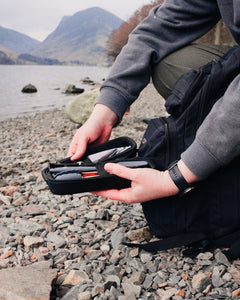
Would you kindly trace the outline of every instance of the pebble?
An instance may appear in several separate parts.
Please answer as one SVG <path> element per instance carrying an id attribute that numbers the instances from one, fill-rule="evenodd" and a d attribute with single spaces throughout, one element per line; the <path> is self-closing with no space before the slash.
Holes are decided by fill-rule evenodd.
<path id="1" fill-rule="evenodd" d="M 55 110 L 2 121 L 0 128 L 0 166 L 0 299 L 12 300 L 16 285 L 20 294 L 21 283 L 26 292 L 18 295 L 18 299 L 81 300 L 87 299 L 102 300 L 107 299 L 148 300 L 169 299 L 173 300 L 188 299 L 230 299 L 239 297 L 240 273 L 240 260 L 230 262 L 220 249 L 199 254 L 195 259 L 184 257 L 181 249 L 173 249 L 156 253 L 149 253 L 138 248 L 129 248 L 121 243 L 126 240 L 138 243 L 149 241 L 152 237 L 141 209 L 141 205 L 129 205 L 93 195 L 89 193 L 61 196 L 51 194 L 41 176 L 41 172 L 49 162 L 64 157 L 71 139 L 78 126 L 67 120 L 62 110 Z M 112 137 L 129 136 L 139 144 L 147 125 L 142 122 L 142 118 L 166 115 L 164 103 L 150 84 L 141 94 L 137 102 L 133 104 L 129 113 L 118 127 L 114 128 Z M 42 276 L 35 275 L 41 270 Z M 8 290 L 8 296 L 4 296 Z"/>

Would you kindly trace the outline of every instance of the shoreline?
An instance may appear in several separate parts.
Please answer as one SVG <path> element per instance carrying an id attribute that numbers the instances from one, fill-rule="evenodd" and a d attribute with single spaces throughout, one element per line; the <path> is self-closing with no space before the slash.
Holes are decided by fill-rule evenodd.
<path id="1" fill-rule="evenodd" d="M 142 299 L 146 300 L 171 299 L 175 300 L 188 299 L 231 299 L 233 293 L 238 290 L 240 282 L 240 264 L 238 260 L 230 263 L 219 249 L 201 255 L 195 259 L 183 257 L 182 249 L 178 248 L 154 254 L 134 248 L 128 248 L 120 243 L 127 238 L 143 243 L 150 237 L 140 204 L 129 205 L 95 196 L 89 193 L 61 196 L 51 194 L 41 175 L 41 170 L 47 166 L 48 161 L 64 158 L 69 144 L 78 125 L 72 123 L 65 118 L 64 110 L 55 109 L 47 111 L 0 121 L 0 165 L 0 271 L 1 293 L 21 289 L 17 282 L 4 282 L 1 278 L 12 270 L 16 273 L 32 267 L 33 272 L 41 265 L 48 275 L 54 270 L 56 279 L 53 288 L 47 275 L 36 284 L 36 274 L 28 283 L 28 292 L 41 290 L 42 286 L 47 285 L 46 296 L 52 288 L 51 295 L 45 299 L 58 300 L 92 299 L 96 300 L 113 299 Z M 112 138 L 129 135 L 139 145 L 147 125 L 141 120 L 166 115 L 163 101 L 151 84 L 141 92 L 141 96 L 132 106 L 129 115 L 125 116 L 121 124 L 113 130 Z M 21 297 L 29 300 L 29 294 Z M 12 300 L 11 296 L 3 299 Z"/>

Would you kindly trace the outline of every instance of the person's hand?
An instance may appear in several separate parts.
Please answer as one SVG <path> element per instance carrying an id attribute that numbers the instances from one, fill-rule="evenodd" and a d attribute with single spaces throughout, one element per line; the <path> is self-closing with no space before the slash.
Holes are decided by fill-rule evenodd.
<path id="1" fill-rule="evenodd" d="M 71 156 L 71 159 L 74 160 L 81 158 L 84 153 L 85 153 L 87 146 L 92 146 L 100 144 L 108 140 L 111 134 L 112 128 L 118 119 L 116 113 L 106 106 L 101 104 L 96 104 L 91 115 L 87 121 L 77 130 L 70 144 L 68 152 L 68 156 Z"/>
<path id="2" fill-rule="evenodd" d="M 131 181 L 131 187 L 124 189 L 119 190 L 115 189 L 93 192 L 94 194 L 115 200 L 122 201 L 128 203 L 139 203 L 144 202 L 155 199 L 176 195 L 179 191 L 177 187 L 172 180 L 169 174 L 168 170 L 164 171 L 159 171 L 154 169 L 146 168 L 139 168 L 133 169 L 125 167 L 119 164 L 111 163 L 107 163 L 104 167 L 107 172 L 127 179 Z M 195 175 L 185 164 L 181 159 L 178 163 L 179 170 L 182 174 L 187 182 L 192 183 L 200 180 Z"/>
<path id="3" fill-rule="evenodd" d="M 131 180 L 131 187 L 124 189 L 119 190 L 115 189 L 93 192 L 93 193 L 97 195 L 115 200 L 122 201 L 128 203 L 139 203 L 155 199 L 174 195 L 178 193 L 178 189 L 173 182 L 170 177 L 168 171 L 163 172 L 148 168 L 139 168 L 133 169 L 125 167 L 119 164 L 111 163 L 107 163 L 104 168 L 108 173 L 117 175 L 117 176 L 125 178 Z"/>

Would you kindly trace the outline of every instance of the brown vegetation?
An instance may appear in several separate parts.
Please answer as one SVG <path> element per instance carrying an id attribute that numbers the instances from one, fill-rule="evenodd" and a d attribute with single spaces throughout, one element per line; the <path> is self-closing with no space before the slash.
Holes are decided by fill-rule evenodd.
<path id="1" fill-rule="evenodd" d="M 111 60 L 109 61 L 113 62 L 117 56 L 120 52 L 123 46 L 127 43 L 129 34 L 133 31 L 133 30 L 143 19 L 147 17 L 151 9 L 156 6 L 163 3 L 165 1 L 163 0 L 155 0 L 150 2 L 150 4 L 146 5 L 139 9 L 125 22 L 124 22 L 118 30 L 114 30 L 111 34 L 109 39 L 107 43 L 107 57 Z"/>
<path id="2" fill-rule="evenodd" d="M 156 6 L 162 4 L 165 0 L 152 0 L 149 5 L 145 5 L 139 9 L 125 22 L 121 26 L 118 30 L 114 30 L 111 34 L 108 40 L 106 54 L 110 62 L 115 62 L 114 61 L 120 52 L 123 46 L 127 43 L 129 35 L 132 31 L 143 19 L 147 17 L 151 9 Z M 226 27 L 222 20 L 214 28 L 206 34 L 200 39 L 198 41 L 206 43 L 217 44 L 226 44 L 231 45 L 233 44 L 233 40 Z"/>

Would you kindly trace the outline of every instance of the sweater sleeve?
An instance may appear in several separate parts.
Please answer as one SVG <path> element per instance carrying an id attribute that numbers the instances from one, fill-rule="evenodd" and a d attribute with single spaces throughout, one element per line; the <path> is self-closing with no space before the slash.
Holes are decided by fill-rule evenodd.
<path id="1" fill-rule="evenodd" d="M 229 86 L 223 97 L 218 100 L 198 130 L 196 137 L 192 144 L 181 156 L 182 159 L 188 167 L 198 178 L 203 179 L 208 177 L 212 173 L 220 167 L 228 164 L 231 160 L 240 155 L 240 130 L 239 132 L 240 124 L 240 75 L 238 75 Z"/>
<path id="2" fill-rule="evenodd" d="M 126 110 L 138 96 L 141 91 L 149 82 L 151 75 L 153 66 L 170 53 L 186 45 L 195 40 L 211 29 L 217 22 L 220 17 L 219 9 L 215 0 L 207 1 L 209 0 L 165 0 L 164 4 L 156 7 L 152 10 L 147 18 L 140 23 L 130 36 L 127 44 L 122 50 L 115 62 L 107 78 L 101 87 L 101 92 L 97 102 L 106 105 L 116 112 L 120 120 Z"/>

